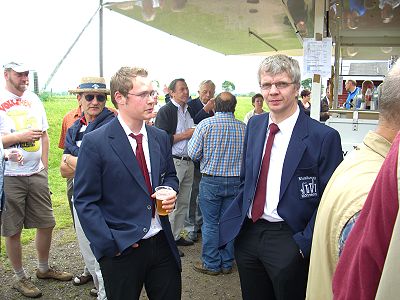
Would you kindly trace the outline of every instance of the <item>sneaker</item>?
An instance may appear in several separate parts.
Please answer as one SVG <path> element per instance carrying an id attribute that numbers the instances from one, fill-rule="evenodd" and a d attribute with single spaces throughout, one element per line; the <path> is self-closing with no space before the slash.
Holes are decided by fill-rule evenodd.
<path id="1" fill-rule="evenodd" d="M 181 237 L 177 240 L 176 241 L 176 245 L 179 246 L 190 246 L 194 244 L 194 242 L 192 240 L 186 239 L 182 237 Z"/>
<path id="2" fill-rule="evenodd" d="M 30 277 L 28 278 L 27 279 L 26 277 L 19 280 L 15 281 L 12 287 L 18 291 L 23 295 L 30 298 L 37 298 L 42 296 L 42 292 L 33 284 Z"/>
<path id="3" fill-rule="evenodd" d="M 56 270 L 54 267 L 50 267 L 48 271 L 44 272 L 37 270 L 36 273 L 37 278 L 42 279 L 54 279 L 62 281 L 69 281 L 72 279 L 73 275 L 70 273 Z"/>
<path id="4" fill-rule="evenodd" d="M 208 269 L 205 266 L 202 262 L 196 262 L 198 263 L 194 263 L 193 268 L 196 271 L 205 274 L 215 276 L 220 274 L 220 271 L 216 271 Z"/>

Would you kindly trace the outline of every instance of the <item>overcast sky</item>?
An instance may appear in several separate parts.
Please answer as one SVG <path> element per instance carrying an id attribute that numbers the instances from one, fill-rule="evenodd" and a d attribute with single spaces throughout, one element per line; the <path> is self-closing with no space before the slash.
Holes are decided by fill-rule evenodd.
<path id="1" fill-rule="evenodd" d="M 174 37 L 104 8 L 104 76 L 107 82 L 120 66 L 133 65 L 147 68 L 153 78 L 157 79 L 161 84 L 168 83 L 175 78 L 182 77 L 187 80 L 191 93 L 197 92 L 199 82 L 205 79 L 212 79 L 217 84 L 217 92 L 221 90 L 221 85 L 224 80 L 231 80 L 236 86 L 236 91 L 240 93 L 253 91 L 258 93 L 257 68 L 263 58 L 243 56 L 225 56 Z M 0 24 L 2 41 L 0 49 L 0 61 L 1 65 L 11 61 L 25 62 L 38 72 L 40 88 L 43 88 L 51 73 L 98 7 L 99 0 L 37 0 L 7 0 L 2 2 L 0 13 Z M 98 38 L 99 34 L 97 15 L 53 78 L 49 86 L 55 91 L 65 91 L 78 85 L 81 77 L 99 74 Z M 0 76 L 2 86 L 5 80 Z"/>

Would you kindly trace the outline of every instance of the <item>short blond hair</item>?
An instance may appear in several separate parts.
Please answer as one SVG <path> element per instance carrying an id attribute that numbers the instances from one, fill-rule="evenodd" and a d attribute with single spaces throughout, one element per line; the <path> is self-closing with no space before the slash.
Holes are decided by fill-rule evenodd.
<path id="1" fill-rule="evenodd" d="M 146 77 L 148 76 L 148 72 L 146 69 L 138 67 L 122 67 L 111 77 L 110 86 L 111 94 L 111 98 L 112 102 L 117 109 L 118 105 L 116 101 L 114 96 L 116 91 L 120 93 L 125 97 L 127 97 L 129 92 L 133 87 L 132 79 L 136 78 L 137 76 Z"/>

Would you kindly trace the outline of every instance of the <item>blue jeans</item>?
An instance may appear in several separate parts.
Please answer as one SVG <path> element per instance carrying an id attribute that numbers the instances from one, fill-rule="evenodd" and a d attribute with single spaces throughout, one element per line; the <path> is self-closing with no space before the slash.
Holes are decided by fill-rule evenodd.
<path id="1" fill-rule="evenodd" d="M 237 195 L 240 182 L 239 177 L 207 177 L 203 176 L 200 183 L 199 192 L 199 202 L 201 211 L 203 215 L 202 236 L 202 257 L 203 263 L 208 270 L 219 271 L 222 269 L 228 269 L 232 267 L 234 258 L 233 241 L 227 244 L 225 248 L 220 250 L 218 249 L 219 239 L 219 221 L 224 212 L 229 206 Z"/>

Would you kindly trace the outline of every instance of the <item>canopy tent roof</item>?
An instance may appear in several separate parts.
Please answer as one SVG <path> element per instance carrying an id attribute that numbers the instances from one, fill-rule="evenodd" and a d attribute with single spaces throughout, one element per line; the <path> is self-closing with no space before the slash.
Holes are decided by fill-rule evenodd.
<path id="1" fill-rule="evenodd" d="M 323 36 L 331 36 L 336 44 L 340 45 L 340 54 L 343 59 L 370 59 L 377 60 L 388 59 L 394 55 L 400 55 L 400 0 L 336 0 L 326 1 L 329 5 L 324 5 L 324 11 L 315 13 L 314 1 L 310 0 L 159 0 L 135 0 L 131 1 L 110 2 L 103 4 L 109 9 L 170 34 L 206 48 L 228 55 L 250 54 L 263 55 L 269 55 L 277 52 L 295 56 L 303 55 L 302 46 L 303 38 L 314 37 L 314 28 L 315 16 L 323 19 L 324 29 Z"/>

